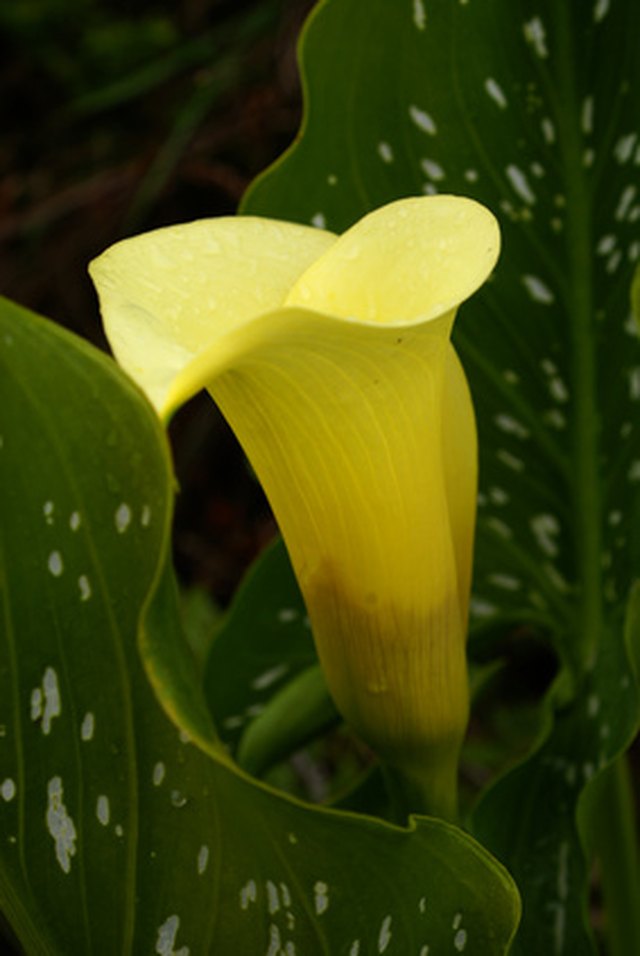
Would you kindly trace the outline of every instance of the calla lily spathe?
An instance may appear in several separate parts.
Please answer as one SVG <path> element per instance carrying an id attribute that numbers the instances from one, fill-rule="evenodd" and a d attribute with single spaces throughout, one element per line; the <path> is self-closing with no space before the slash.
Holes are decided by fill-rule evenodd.
<path id="1" fill-rule="evenodd" d="M 350 724 L 392 766 L 416 780 L 426 773 L 452 777 L 469 713 L 465 645 L 476 495 L 476 441 L 473 411 L 465 377 L 449 339 L 456 310 L 486 279 L 498 258 L 499 234 L 495 218 L 480 204 L 460 197 L 438 196 L 404 199 L 370 213 L 340 237 L 309 227 L 250 217 L 221 218 L 161 229 L 117 244 L 92 263 L 90 271 L 98 291 L 107 334 L 119 363 L 136 379 L 165 418 L 201 388 L 207 388 L 236 433 L 270 500 L 305 598 L 321 663 L 336 704 Z"/>

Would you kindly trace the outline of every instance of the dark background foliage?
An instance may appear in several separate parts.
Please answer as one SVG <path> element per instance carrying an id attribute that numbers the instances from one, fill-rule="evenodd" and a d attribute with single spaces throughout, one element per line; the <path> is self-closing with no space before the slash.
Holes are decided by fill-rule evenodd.
<path id="1" fill-rule="evenodd" d="M 0 7 L 0 292 L 105 347 L 93 292 L 86 273 L 87 262 L 114 241 L 137 232 L 180 221 L 234 213 L 247 184 L 291 142 L 300 120 L 301 96 L 295 58 L 295 41 L 312 0 L 21 0 Z M 184 410 L 171 428 L 181 494 L 178 498 L 175 543 L 177 567 L 185 583 L 205 586 L 217 601 L 225 605 L 245 567 L 274 532 L 268 510 L 227 428 L 204 396 Z"/>

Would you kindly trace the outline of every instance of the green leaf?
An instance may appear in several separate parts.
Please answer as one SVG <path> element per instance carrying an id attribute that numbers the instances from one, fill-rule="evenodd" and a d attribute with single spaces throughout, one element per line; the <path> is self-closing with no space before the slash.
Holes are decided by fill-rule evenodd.
<path id="1" fill-rule="evenodd" d="M 186 953 L 358 954 L 472 947 L 488 955 L 505 953 L 518 918 L 518 896 L 507 873 L 465 833 L 438 821 L 417 820 L 408 831 L 367 818 L 309 807 L 257 784 L 233 766 L 212 725 L 190 650 L 180 631 L 177 589 L 167 558 L 173 484 L 166 442 L 150 406 L 109 360 L 69 334 L 3 299 L 0 303 L 0 471 L 3 489 L 0 535 L 0 906 L 28 955 Z M 138 658 L 137 636 L 152 684 L 181 731 L 160 710 Z"/>
<path id="2" fill-rule="evenodd" d="M 203 906 L 205 893 L 197 874 L 198 834 L 209 813 L 204 803 L 180 809 L 199 760 L 184 746 L 155 703 L 136 659 L 135 638 L 139 609 L 154 581 L 169 529 L 172 479 L 166 441 L 151 408 L 109 359 L 62 330 L 3 300 L 0 311 L 0 467 L 2 489 L 0 537 L 0 780 L 0 904 L 28 953 L 125 953 L 154 946 L 158 929 L 179 902 L 168 878 L 174 866 L 184 868 L 185 907 Z M 155 899 L 143 888 L 156 885 Z M 172 826 L 178 814 L 182 828 Z"/>
<path id="3" fill-rule="evenodd" d="M 222 739 L 233 752 L 248 724 L 261 713 L 273 694 L 283 689 L 289 681 L 318 662 L 304 603 L 282 540 L 278 539 L 271 545 L 254 565 L 236 594 L 232 606 L 218 632 L 208 657 L 205 676 L 205 691 L 208 703 Z"/>
<path id="4" fill-rule="evenodd" d="M 630 743 L 636 731 L 639 695 L 630 664 L 631 642 L 639 639 L 628 629 L 628 646 L 620 644 L 613 633 L 603 644 L 597 663 L 584 677 L 572 700 L 567 700 L 566 689 L 558 685 L 550 692 L 548 725 L 542 745 L 524 764 L 504 777 L 488 793 L 474 814 L 474 834 L 505 862 L 524 892 L 522 925 L 512 952 L 516 956 L 553 953 L 590 954 L 594 949 L 586 922 L 585 900 L 588 892 L 589 870 L 580 839 L 576 810 L 582 794 L 592 781 L 598 782 L 598 773 L 614 761 L 622 749 Z M 607 822 L 599 813 L 596 825 L 607 835 Z M 540 913 L 546 913 L 546 919 L 541 922 Z"/>
<path id="5" fill-rule="evenodd" d="M 407 194 L 444 192 L 464 194 L 482 201 L 500 217 L 504 252 L 492 281 L 461 309 L 454 338 L 468 373 L 477 410 L 480 442 L 479 514 L 471 624 L 494 636 L 511 623 L 532 625 L 548 636 L 563 669 L 549 700 L 547 732 L 536 753 L 488 795 L 477 817 L 482 834 L 517 874 L 525 903 L 519 952 L 589 953 L 592 947 L 583 925 L 588 868 L 581 854 L 575 819 L 581 794 L 589 779 L 626 747 L 638 722 L 638 697 L 623 634 L 623 606 L 640 570 L 640 354 L 637 325 L 629 309 L 629 291 L 640 252 L 640 60 L 637 55 L 635 4 L 627 0 L 514 3 L 504 0 L 422 0 L 393 4 L 378 0 L 325 0 L 307 22 L 300 49 L 306 113 L 299 137 L 283 158 L 251 187 L 242 211 L 302 221 L 341 231 L 372 208 Z M 558 876 L 572 899 L 559 899 Z M 638 313 L 638 277 L 631 297 Z"/>

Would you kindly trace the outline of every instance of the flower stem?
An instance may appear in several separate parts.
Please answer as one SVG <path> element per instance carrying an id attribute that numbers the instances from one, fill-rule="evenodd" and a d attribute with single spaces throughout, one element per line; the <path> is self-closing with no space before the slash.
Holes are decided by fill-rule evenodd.
<path id="1" fill-rule="evenodd" d="M 387 764 L 381 766 L 389 798 L 392 822 L 405 826 L 410 814 L 426 815 L 446 820 L 450 822 L 457 822 L 457 757 L 450 765 L 440 766 L 435 770 L 418 775 L 414 775 Z"/>
<path id="2" fill-rule="evenodd" d="M 634 809 L 634 798 L 627 755 L 623 754 L 601 776 L 595 785 L 593 795 L 589 803 L 589 822 L 591 849 L 600 864 L 601 880 L 605 909 L 604 930 L 607 956 L 627 956 L 631 953 L 640 953 L 640 874 L 637 827 Z"/>

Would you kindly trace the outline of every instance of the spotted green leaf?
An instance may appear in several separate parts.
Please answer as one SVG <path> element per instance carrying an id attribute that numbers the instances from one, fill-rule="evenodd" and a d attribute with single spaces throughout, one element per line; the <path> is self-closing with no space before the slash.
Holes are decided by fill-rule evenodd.
<path id="1" fill-rule="evenodd" d="M 311 16 L 301 42 L 301 66 L 306 95 L 305 120 L 294 146 L 248 191 L 243 211 L 295 219 L 341 231 L 368 210 L 406 194 L 446 192 L 470 195 L 499 215 L 504 251 L 492 281 L 460 310 L 454 337 L 470 379 L 478 416 L 481 460 L 478 527 L 471 628 L 502 632 L 511 624 L 528 624 L 547 636 L 560 660 L 562 671 L 547 701 L 547 728 L 533 757 L 487 795 L 476 819 L 485 839 L 516 872 L 524 898 L 524 918 L 515 953 L 591 953 L 592 943 L 584 922 L 588 872 L 575 822 L 579 797 L 591 778 L 628 744 L 638 725 L 638 697 L 623 628 L 625 602 L 640 569 L 640 347 L 628 296 L 640 252 L 640 60 L 637 55 L 636 6 L 631 0 L 544 0 L 540 3 L 466 0 L 324 0 Z"/>
<path id="2" fill-rule="evenodd" d="M 505 953 L 518 918 L 519 900 L 508 874 L 468 834 L 438 821 L 418 820 L 407 831 L 369 818 L 312 808 L 256 783 L 232 764 L 211 720 L 187 644 L 181 633 L 177 589 L 167 557 L 173 485 L 165 438 L 150 406 L 110 361 L 68 333 L 5 300 L 0 300 L 0 717 L 0 909 L 29 956 L 241 954 L 349 954 L 476 950 L 491 956 Z"/>
<path id="3" fill-rule="evenodd" d="M 215 830 L 203 792 L 210 785 L 201 755 L 183 742 L 157 706 L 137 659 L 135 640 L 140 609 L 155 580 L 169 530 L 172 479 L 166 441 L 152 410 L 111 362 L 73 336 L 2 299 L 0 311 L 0 775 L 0 907 L 28 954 L 169 952 L 166 946 L 208 907 L 211 891 L 207 877 Z"/>

